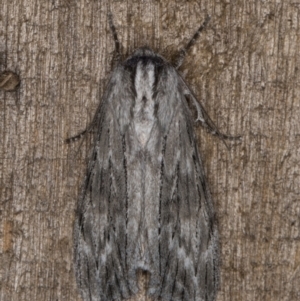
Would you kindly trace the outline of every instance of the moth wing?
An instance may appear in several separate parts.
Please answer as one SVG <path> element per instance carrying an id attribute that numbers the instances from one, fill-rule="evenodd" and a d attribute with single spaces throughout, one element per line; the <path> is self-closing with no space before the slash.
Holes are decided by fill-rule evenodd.
<path id="1" fill-rule="evenodd" d="M 118 300 L 127 298 L 131 295 L 128 284 L 125 264 L 126 228 L 124 215 L 126 211 L 126 178 L 124 161 L 123 136 L 120 130 L 120 121 L 115 115 L 117 108 L 112 109 L 112 97 L 118 100 L 118 96 L 109 94 L 113 85 L 117 84 L 113 77 L 108 88 L 97 119 L 97 132 L 92 155 L 89 162 L 85 182 L 79 202 L 76 217 L 74 230 L 75 250 L 75 262 L 76 278 L 84 300 Z"/>
<path id="2" fill-rule="evenodd" d="M 160 295 L 162 299 L 175 301 L 180 300 L 214 300 L 217 290 L 219 277 L 218 262 L 218 234 L 215 222 L 211 196 L 208 190 L 201 160 L 197 148 L 193 125 L 192 117 L 183 93 L 177 93 L 177 107 L 169 125 L 163 155 L 163 166 L 161 178 L 161 195 L 160 199 L 161 209 L 160 259 L 161 291 Z"/>

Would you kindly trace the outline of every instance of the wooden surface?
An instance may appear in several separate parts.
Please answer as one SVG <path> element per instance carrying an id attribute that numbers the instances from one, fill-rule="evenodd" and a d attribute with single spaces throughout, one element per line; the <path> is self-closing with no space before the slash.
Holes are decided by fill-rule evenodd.
<path id="1" fill-rule="evenodd" d="M 111 68 L 114 46 L 107 22 L 107 11 L 110 4 L 125 56 L 145 43 L 170 60 L 195 31 L 208 13 L 213 17 L 209 26 L 188 56 L 180 70 L 212 118 L 223 132 L 244 135 L 241 144 L 229 142 L 229 152 L 222 142 L 199 127 L 197 129 L 199 145 L 218 216 L 222 253 L 221 287 L 217 301 L 300 300 L 300 84 L 299 77 L 300 59 L 299 0 L 283 1 L 225 1 L 210 0 L 198 1 L 164 1 L 0 0 L 0 71 L 11 70 L 20 75 L 21 83 L 17 91 L 10 92 L 0 91 L 0 159 L 0 301 L 81 300 L 76 288 L 72 259 L 72 229 L 78 193 L 84 176 L 86 160 L 91 144 L 91 136 L 82 141 L 66 146 L 64 139 L 79 132 L 89 123 L 100 100 Z M 145 300 L 145 288 L 134 300 Z M 145 279 L 141 279 L 141 286 L 145 287 Z"/>

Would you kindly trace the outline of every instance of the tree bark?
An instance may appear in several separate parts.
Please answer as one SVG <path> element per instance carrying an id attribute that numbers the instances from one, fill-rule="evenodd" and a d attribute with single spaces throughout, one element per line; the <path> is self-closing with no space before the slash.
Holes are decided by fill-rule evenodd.
<path id="1" fill-rule="evenodd" d="M 65 144 L 63 140 L 85 129 L 100 101 L 111 70 L 114 44 L 107 20 L 107 13 L 110 6 L 125 57 L 138 47 L 147 45 L 170 60 L 199 27 L 207 14 L 212 16 L 210 24 L 188 55 L 180 71 L 221 131 L 235 135 L 242 134 L 242 143 L 228 142 L 229 151 L 220 140 L 197 126 L 197 134 L 200 150 L 218 218 L 221 247 L 221 285 L 217 301 L 299 300 L 300 274 L 300 153 L 300 91 L 299 68 L 300 59 L 299 1 L 226 1 L 211 0 L 195 1 L 164 1 L 12 0 L 1 0 L 0 23 L 0 71 L 11 70 L 20 76 L 21 83 L 17 91 L 0 91 L 0 135 L 1 139 L 0 190 L 1 213 L 0 228 L 0 300 L 16 300 L 21 301 L 80 300 L 73 271 L 73 225 L 77 200 L 85 172 L 86 161 L 92 144 L 92 135 L 72 144 Z M 147 279 L 142 275 L 140 279 L 141 292 L 131 300 L 146 300 Z"/>

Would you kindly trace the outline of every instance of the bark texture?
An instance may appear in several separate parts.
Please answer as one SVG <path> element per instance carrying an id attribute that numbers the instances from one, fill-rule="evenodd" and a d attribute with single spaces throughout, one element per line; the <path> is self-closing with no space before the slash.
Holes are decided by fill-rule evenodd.
<path id="1" fill-rule="evenodd" d="M 81 300 L 77 291 L 73 269 L 73 223 L 78 194 L 85 174 L 86 161 L 91 145 L 91 136 L 69 146 L 63 141 L 86 127 L 100 101 L 111 67 L 114 45 L 107 21 L 108 7 L 112 12 L 125 57 L 138 47 L 147 45 L 171 60 L 179 49 L 197 29 L 208 13 L 212 16 L 209 26 L 188 56 L 181 70 L 187 81 L 222 132 L 243 135 L 242 143 L 229 142 L 229 152 L 222 142 L 199 127 L 197 131 L 199 144 L 216 210 L 218 216 L 222 257 L 221 288 L 216 301 L 299 300 L 300 274 L 300 81 L 299 73 L 300 57 L 300 0 L 258 1 L 210 1 L 163 1 L 11 0 L 0 0 L 0 71 L 10 70 L 20 75 L 21 85 L 16 91 L 0 91 L 0 301 Z M 146 301 L 147 277 L 140 275 L 141 292 L 133 299 Z"/>

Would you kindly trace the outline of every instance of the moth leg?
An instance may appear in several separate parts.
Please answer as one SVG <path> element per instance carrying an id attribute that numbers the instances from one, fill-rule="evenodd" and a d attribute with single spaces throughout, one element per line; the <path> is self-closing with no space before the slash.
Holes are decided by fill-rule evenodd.
<path id="1" fill-rule="evenodd" d="M 98 107 L 92 121 L 91 121 L 85 129 L 74 136 L 70 137 L 66 139 L 65 138 L 65 143 L 71 143 L 80 139 L 87 134 L 92 132 L 93 128 L 99 123 L 100 113 L 103 102 L 101 102 L 98 106 Z"/>
<path id="2" fill-rule="evenodd" d="M 199 37 L 200 35 L 200 34 L 207 25 L 210 20 L 211 17 L 208 15 L 205 20 L 190 40 L 186 46 L 179 51 L 178 57 L 174 66 L 175 69 L 177 69 L 181 66 L 188 51 L 195 43 Z"/>
<path id="3" fill-rule="evenodd" d="M 215 135 L 219 137 L 223 142 L 227 148 L 229 148 L 228 147 L 224 140 L 240 140 L 241 136 L 240 135 L 236 136 L 227 135 L 220 132 L 219 130 L 207 113 L 203 107 L 193 94 L 189 93 L 189 94 L 185 95 L 192 100 L 192 102 L 195 107 L 197 111 L 197 115 L 196 122 L 200 122 L 202 126 L 206 128 L 213 135 Z"/>
<path id="4" fill-rule="evenodd" d="M 65 143 L 69 144 L 70 143 L 71 143 L 80 139 L 88 132 L 89 132 L 89 126 L 88 128 L 84 130 L 76 135 L 68 138 L 66 140 L 65 138 Z"/>

